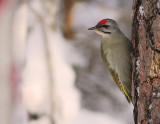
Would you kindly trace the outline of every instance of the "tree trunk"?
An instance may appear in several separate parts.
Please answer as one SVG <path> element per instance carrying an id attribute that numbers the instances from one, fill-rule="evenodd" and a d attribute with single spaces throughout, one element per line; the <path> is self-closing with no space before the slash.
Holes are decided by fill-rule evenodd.
<path id="1" fill-rule="evenodd" d="M 134 114 L 135 124 L 160 124 L 160 15 L 160 1 L 158 0 L 133 0 L 134 2 L 133 6 L 134 16 L 133 20 L 132 39 L 134 49 L 132 57 L 133 68 L 132 89 L 132 99 L 134 107 Z"/>
<path id="2" fill-rule="evenodd" d="M 74 33 L 72 25 L 73 24 L 72 21 L 72 12 L 73 6 L 75 2 L 75 0 L 62 0 L 61 3 L 62 8 L 61 13 L 63 13 L 64 18 L 62 24 L 61 29 L 62 27 L 62 32 L 65 38 L 68 39 L 72 39 L 73 37 L 73 33 Z"/>

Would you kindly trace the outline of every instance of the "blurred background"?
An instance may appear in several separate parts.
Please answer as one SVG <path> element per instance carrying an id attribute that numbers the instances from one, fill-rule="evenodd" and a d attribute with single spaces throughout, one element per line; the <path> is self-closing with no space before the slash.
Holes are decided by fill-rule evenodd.
<path id="1" fill-rule="evenodd" d="M 133 117 L 132 113 L 133 109 L 132 105 L 127 103 L 126 99 L 117 87 L 104 65 L 100 53 L 100 49 L 101 37 L 96 34 L 92 31 L 87 31 L 88 28 L 96 25 L 101 20 L 105 18 L 111 18 L 117 21 L 121 29 L 130 40 L 131 34 L 132 6 L 132 0 L 0 0 L 0 83 L 0 123 L 3 124 L 133 124 Z"/>

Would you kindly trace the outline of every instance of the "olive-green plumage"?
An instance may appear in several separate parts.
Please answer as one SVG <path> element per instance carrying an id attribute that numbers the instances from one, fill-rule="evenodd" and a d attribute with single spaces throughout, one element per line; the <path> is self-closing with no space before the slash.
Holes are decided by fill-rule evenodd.
<path id="1" fill-rule="evenodd" d="M 115 82 L 120 90 L 122 91 L 129 102 L 131 101 L 131 86 L 132 72 L 131 59 L 132 45 L 130 41 L 128 39 L 120 30 L 117 23 L 114 20 L 110 19 L 105 19 L 101 21 L 94 27 L 89 29 L 91 30 L 95 30 L 95 32 L 101 35 L 103 39 L 101 45 L 101 53 L 104 63 L 111 74 Z"/>
<path id="2" fill-rule="evenodd" d="M 103 60 L 105 65 L 112 76 L 119 89 L 123 92 L 128 102 L 132 101 L 131 100 L 131 94 L 130 91 L 131 93 L 130 89 L 131 91 L 130 86 L 131 88 L 130 84 L 128 90 L 127 87 L 124 86 L 119 80 L 118 75 L 114 70 L 114 69 L 111 68 L 109 63 L 108 62 L 106 57 L 104 56 L 106 56 L 103 49 L 103 47 L 101 44 L 101 52 L 102 58 Z"/>

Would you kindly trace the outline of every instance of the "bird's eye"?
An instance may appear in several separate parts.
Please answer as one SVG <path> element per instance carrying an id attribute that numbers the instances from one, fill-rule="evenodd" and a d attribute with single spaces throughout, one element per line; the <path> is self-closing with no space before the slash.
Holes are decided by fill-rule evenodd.
<path id="1" fill-rule="evenodd" d="M 108 28 L 110 26 L 108 25 L 103 25 L 100 27 Z"/>

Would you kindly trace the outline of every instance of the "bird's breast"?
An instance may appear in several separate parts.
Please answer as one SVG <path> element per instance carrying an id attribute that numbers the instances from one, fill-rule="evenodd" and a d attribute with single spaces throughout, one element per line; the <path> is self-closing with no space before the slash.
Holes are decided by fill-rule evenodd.
<path id="1" fill-rule="evenodd" d="M 127 49 L 125 45 L 124 44 L 120 44 L 118 45 L 109 46 L 105 48 L 103 48 L 105 55 L 107 61 L 108 61 L 110 68 L 112 68 L 117 73 L 119 78 L 120 78 L 120 81 L 126 80 L 123 78 L 125 78 L 124 75 L 126 76 L 130 67 L 129 61 L 130 63 L 129 52 L 128 54 Z"/>

